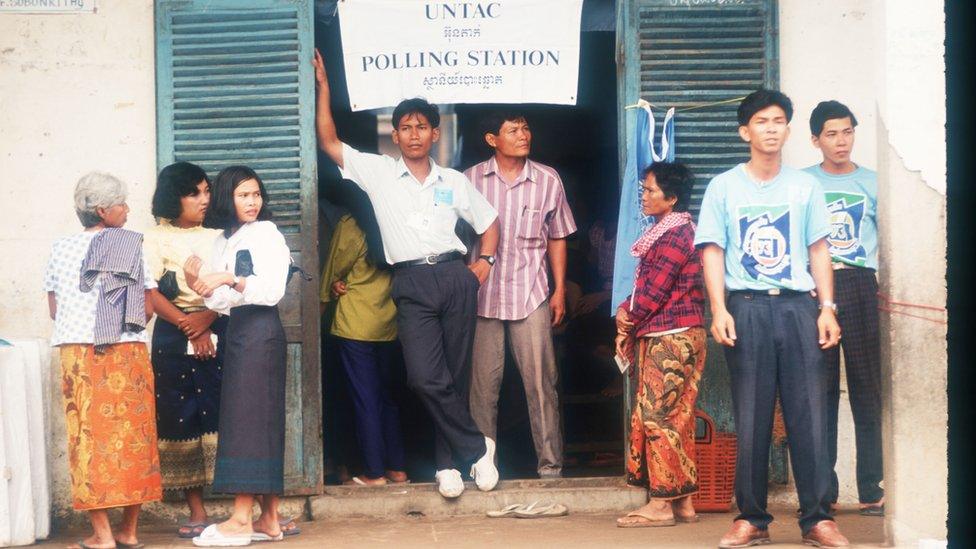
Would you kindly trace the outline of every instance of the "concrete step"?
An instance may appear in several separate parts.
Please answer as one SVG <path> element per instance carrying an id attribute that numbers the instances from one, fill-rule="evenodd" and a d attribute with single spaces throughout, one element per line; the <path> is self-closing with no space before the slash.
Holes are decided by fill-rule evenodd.
<path id="1" fill-rule="evenodd" d="M 373 487 L 327 486 L 324 495 L 309 498 L 310 517 L 314 520 L 348 518 L 386 518 L 427 516 L 432 517 L 482 515 L 489 510 L 499 509 L 511 504 L 539 501 L 557 502 L 567 506 L 572 513 L 622 512 L 641 506 L 646 502 L 646 490 L 628 486 L 622 477 L 601 478 L 573 478 L 538 480 L 519 480 L 501 481 L 494 491 L 480 492 L 473 482 L 465 482 L 465 492 L 458 498 L 450 500 L 441 497 L 433 483 L 419 483 Z"/>

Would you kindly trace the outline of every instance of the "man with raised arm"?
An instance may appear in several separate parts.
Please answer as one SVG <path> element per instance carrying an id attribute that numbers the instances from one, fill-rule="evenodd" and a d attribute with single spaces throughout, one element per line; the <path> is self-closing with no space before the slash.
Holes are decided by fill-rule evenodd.
<path id="1" fill-rule="evenodd" d="M 712 314 L 711 332 L 716 341 L 725 346 L 732 391 L 737 442 L 735 493 L 740 513 L 718 547 L 729 549 L 769 543 L 768 527 L 773 517 L 767 511 L 768 458 L 776 396 L 780 397 L 787 431 L 790 456 L 801 509 L 799 522 L 805 543 L 825 547 L 846 547 L 848 543 L 831 516 L 829 495 L 830 475 L 827 446 L 827 413 L 824 350 L 838 345 L 840 334 L 833 297 L 831 261 L 826 238 L 831 232 L 823 191 L 817 179 L 807 173 L 783 166 L 781 152 L 787 138 L 793 109 L 790 99 L 779 91 L 759 90 L 745 97 L 738 108 L 739 135 L 750 146 L 750 160 L 714 177 L 708 186 L 702 204 L 694 243 L 702 249 L 704 276 Z"/>
<path id="2" fill-rule="evenodd" d="M 405 359 L 408 383 L 416 392 L 432 418 L 435 428 L 436 479 L 440 493 L 447 498 L 457 497 L 465 490 L 458 466 L 471 465 L 470 474 L 480 490 L 493 490 L 499 477 L 494 463 L 496 442 L 481 433 L 470 414 L 468 403 L 472 352 L 479 286 L 487 279 L 498 242 L 499 231 L 496 212 L 461 172 L 438 166 L 429 155 L 433 143 L 439 139 L 439 115 L 437 107 L 420 98 L 403 100 L 394 110 L 392 139 L 402 152 L 399 159 L 357 151 L 339 139 L 331 111 L 329 86 L 322 56 L 316 50 L 314 59 L 317 93 L 316 127 L 319 147 L 338 165 L 343 177 L 356 183 L 370 197 L 382 237 L 386 258 L 394 269 L 391 295 L 397 307 L 397 325 Z M 481 259 L 468 267 L 462 259 L 467 250 L 454 231 L 458 218 L 467 221 L 480 236 Z"/>

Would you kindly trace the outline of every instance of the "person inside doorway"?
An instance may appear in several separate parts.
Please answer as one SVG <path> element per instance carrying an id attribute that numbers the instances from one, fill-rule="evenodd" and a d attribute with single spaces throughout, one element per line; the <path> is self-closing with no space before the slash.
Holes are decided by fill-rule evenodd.
<path id="1" fill-rule="evenodd" d="M 382 236 L 385 256 L 394 269 L 391 295 L 397 308 L 397 326 L 403 349 L 408 383 L 421 399 L 435 426 L 435 476 L 440 494 L 448 498 L 458 497 L 465 490 L 459 468 L 470 464 L 470 475 L 480 490 L 492 490 L 499 481 L 495 462 L 495 441 L 483 435 L 472 418 L 468 405 L 472 348 L 476 319 L 478 290 L 492 268 L 499 238 L 497 213 L 465 176 L 454 170 L 438 166 L 429 156 L 433 143 L 439 139 L 439 110 L 421 98 L 403 100 L 394 110 L 392 140 L 402 153 L 399 159 L 357 151 L 339 139 L 331 110 L 330 91 L 323 59 L 317 50 L 313 60 L 317 91 L 316 125 L 319 148 L 337 164 L 343 177 L 356 183 L 370 198 Z M 467 249 L 454 232 L 458 219 L 464 219 L 480 236 L 481 259 L 469 267 L 462 261 Z"/>
<path id="2" fill-rule="evenodd" d="M 333 301 L 337 302 L 330 333 L 336 338 L 340 362 L 346 375 L 354 409 L 357 436 L 364 465 L 364 475 L 351 477 L 347 484 L 371 486 L 407 482 L 399 409 L 393 398 L 391 380 L 397 334 L 395 317 L 396 308 L 390 296 L 392 274 L 383 254 L 382 240 L 368 198 L 362 191 L 347 182 L 333 186 L 331 201 L 345 208 L 346 212 L 339 220 L 333 232 L 321 282 L 320 301 L 323 305 Z"/>
<path id="3" fill-rule="evenodd" d="M 483 138 L 495 152 L 491 158 L 466 170 L 465 175 L 498 212 L 500 232 L 496 264 L 479 290 L 477 323 L 475 333 L 470 401 L 471 413 L 478 427 L 490 438 L 496 438 L 499 394 L 504 369 L 506 337 L 524 385 L 540 478 L 557 478 L 562 476 L 563 453 L 557 385 L 558 373 L 553 346 L 552 327 L 562 323 L 566 309 L 565 287 L 567 250 L 565 238 L 577 230 L 568 205 L 561 180 L 555 169 L 529 159 L 533 134 L 523 113 L 513 111 L 492 113 L 483 120 Z M 555 283 L 550 297 L 547 265 Z M 487 257 L 476 252 L 471 257 L 475 263 Z"/>
<path id="4" fill-rule="evenodd" d="M 702 203 L 694 244 L 701 247 L 705 279 L 712 315 L 711 334 L 723 346 L 729 367 L 737 441 L 735 489 L 739 515 L 718 544 L 723 549 L 769 542 L 768 526 L 773 517 L 767 512 L 767 483 L 774 404 L 779 393 L 789 439 L 789 450 L 801 508 L 799 522 L 805 543 L 826 547 L 845 547 L 849 545 L 831 516 L 827 440 L 826 366 L 823 351 L 837 345 L 841 335 L 833 299 L 833 280 L 827 239 L 831 232 L 822 187 L 814 176 L 782 165 L 782 149 L 789 135 L 793 108 L 790 99 L 782 92 L 762 89 L 745 96 L 737 111 L 740 137 L 750 145 L 750 160 L 711 179 Z"/>
<path id="5" fill-rule="evenodd" d="M 854 163 L 851 158 L 855 140 L 856 117 L 845 104 L 832 100 L 819 103 L 811 113 L 810 124 L 812 144 L 822 152 L 823 161 L 804 170 L 818 178 L 824 190 L 831 223 L 831 232 L 827 239 L 833 267 L 838 322 L 845 336 L 842 344 L 848 391 L 855 429 L 857 486 L 861 515 L 884 516 L 884 492 L 880 485 L 883 475 L 881 420 L 881 381 L 877 270 L 878 266 L 877 209 L 877 177 L 874 171 Z M 827 380 L 828 447 L 831 471 L 830 500 L 836 504 L 839 494 L 839 483 L 835 470 L 837 455 L 838 415 L 840 391 L 840 346 L 829 349 L 826 354 Z"/>

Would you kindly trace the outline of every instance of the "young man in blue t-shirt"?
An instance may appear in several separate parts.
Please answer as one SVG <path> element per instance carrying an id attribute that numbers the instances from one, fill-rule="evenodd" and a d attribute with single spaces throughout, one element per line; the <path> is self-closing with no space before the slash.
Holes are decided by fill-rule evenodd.
<path id="1" fill-rule="evenodd" d="M 834 274 L 838 321 L 845 336 L 843 346 L 848 392 L 855 425 L 856 457 L 856 473 L 861 515 L 883 516 L 883 489 L 879 486 L 883 476 L 881 423 L 881 388 L 879 322 L 877 303 L 878 282 L 875 274 L 878 266 L 877 209 L 877 173 L 852 162 L 851 155 L 855 140 L 856 118 L 848 107 L 836 101 L 823 101 L 811 113 L 810 124 L 813 145 L 822 151 L 823 162 L 804 169 L 819 179 L 824 191 L 831 222 L 831 233 L 827 238 Z M 832 481 L 830 494 L 832 503 L 838 500 L 838 480 L 834 469 L 837 457 L 837 427 L 840 387 L 840 347 L 828 350 L 826 354 L 827 376 L 828 441 Z"/>
<path id="2" fill-rule="evenodd" d="M 805 543 L 826 547 L 844 547 L 849 544 L 831 517 L 830 506 L 824 349 L 837 346 L 840 336 L 833 297 L 831 261 L 826 239 L 831 232 L 822 188 L 814 176 L 782 165 L 781 150 L 789 134 L 789 124 L 793 111 L 791 100 L 779 91 L 759 90 L 747 96 L 738 107 L 739 136 L 750 145 L 750 160 L 714 177 L 707 188 L 701 208 L 695 242 L 702 250 L 704 276 L 712 314 L 711 334 L 725 347 L 731 382 L 737 439 L 736 498 L 740 513 L 718 546 L 723 549 L 769 543 L 768 526 L 773 517 L 767 511 L 768 456 L 776 397 L 779 393 L 787 429 L 791 461 L 801 508 L 799 522 Z"/>

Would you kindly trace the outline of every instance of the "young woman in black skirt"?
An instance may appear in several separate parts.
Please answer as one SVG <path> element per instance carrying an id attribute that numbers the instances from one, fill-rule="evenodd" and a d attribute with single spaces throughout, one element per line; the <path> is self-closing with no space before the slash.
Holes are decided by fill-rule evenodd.
<path id="1" fill-rule="evenodd" d="M 215 242 L 209 273 L 198 258 L 191 258 L 184 269 L 193 289 L 204 297 L 208 308 L 228 317 L 220 404 L 219 435 L 213 491 L 235 494 L 234 512 L 227 521 L 207 527 L 193 542 L 198 546 L 242 546 L 254 541 L 273 541 L 282 537 L 277 508 L 283 489 L 283 468 L 285 429 L 285 390 L 286 340 L 276 304 L 284 297 L 290 263 L 290 253 L 283 236 L 272 222 L 265 185 L 252 169 L 241 166 L 231 166 L 221 171 L 212 184 L 210 206 L 204 222 L 205 226 L 223 230 Z M 252 523 L 251 511 L 256 496 L 260 496 L 261 516 Z"/>
<path id="2" fill-rule="evenodd" d="M 158 288 L 151 290 L 151 299 L 157 318 L 152 337 L 152 363 L 154 373 L 159 454 L 163 489 L 183 492 L 190 512 L 189 519 L 178 528 L 179 538 L 193 538 L 206 528 L 208 518 L 203 504 L 202 489 L 213 481 L 217 442 L 220 384 L 227 319 L 206 308 L 203 298 L 191 289 L 184 276 L 183 266 L 189 257 L 196 256 L 209 263 L 214 243 L 220 231 L 201 226 L 210 203 L 210 181 L 202 168 L 187 162 L 178 162 L 165 167 L 159 174 L 152 201 L 152 213 L 158 223 L 144 234 L 144 257 Z"/>

